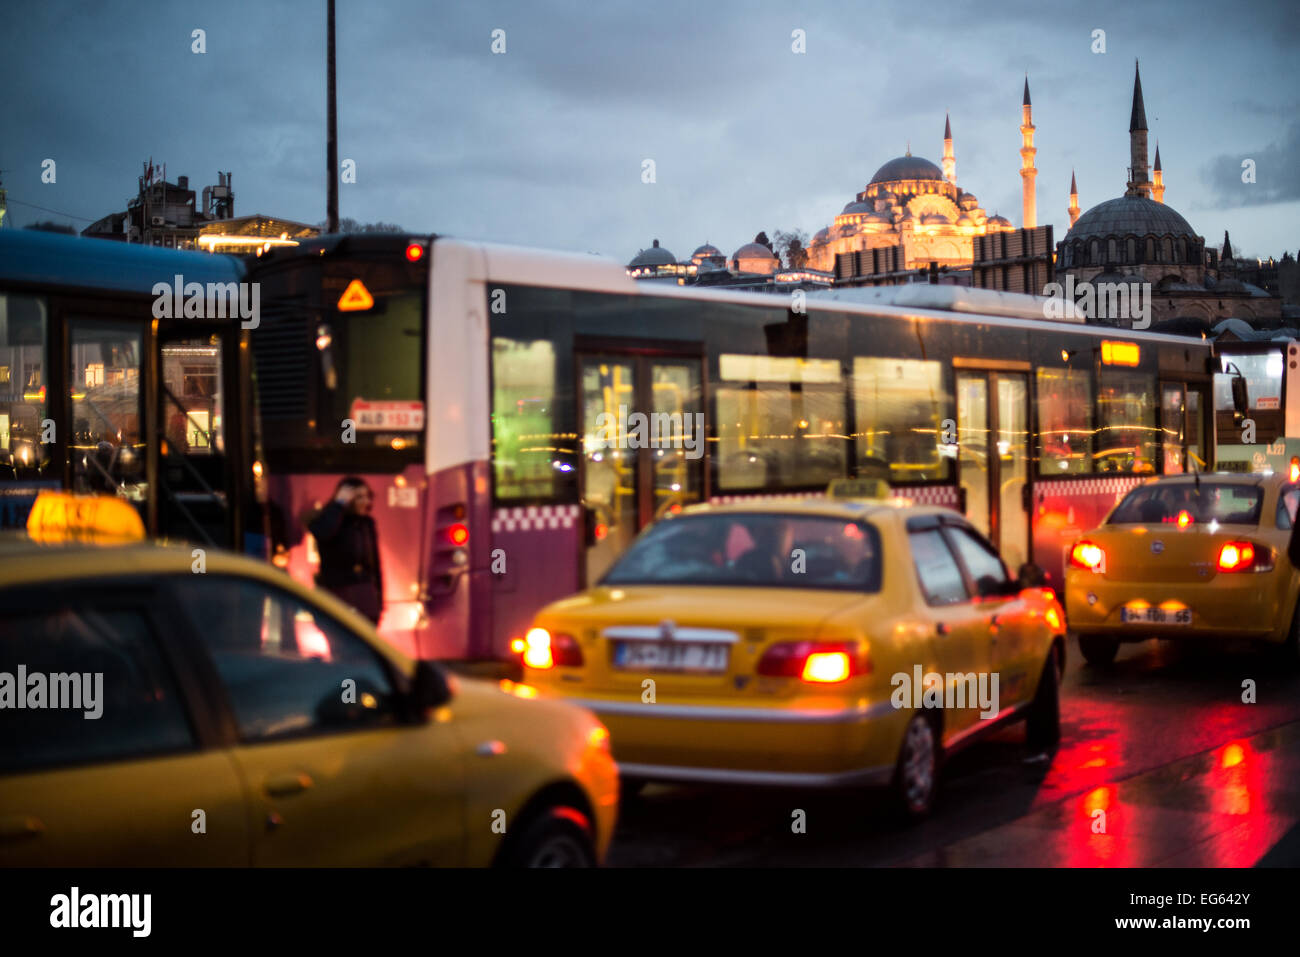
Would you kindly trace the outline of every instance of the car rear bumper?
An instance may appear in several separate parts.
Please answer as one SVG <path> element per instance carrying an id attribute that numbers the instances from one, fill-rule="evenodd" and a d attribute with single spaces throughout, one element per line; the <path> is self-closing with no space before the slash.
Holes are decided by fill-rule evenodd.
<path id="1" fill-rule="evenodd" d="M 614 758 L 622 776 L 649 780 L 822 788 L 848 787 L 889 783 L 908 713 L 895 709 L 889 700 L 823 709 L 668 704 L 612 699 L 565 699 L 590 710 L 609 728 Z"/>
<path id="2" fill-rule="evenodd" d="M 1070 629 L 1081 635 L 1137 640 L 1153 637 L 1194 640 L 1243 638 L 1247 639 L 1282 640 L 1288 623 L 1280 620 L 1276 583 L 1271 574 L 1231 576 L 1221 575 L 1203 585 L 1175 582 L 1110 582 L 1099 576 L 1072 573 L 1067 576 L 1065 605 Z M 1139 601 L 1157 608 L 1171 601 L 1191 610 L 1192 620 L 1188 625 L 1121 621 L 1121 611 L 1127 604 Z"/>

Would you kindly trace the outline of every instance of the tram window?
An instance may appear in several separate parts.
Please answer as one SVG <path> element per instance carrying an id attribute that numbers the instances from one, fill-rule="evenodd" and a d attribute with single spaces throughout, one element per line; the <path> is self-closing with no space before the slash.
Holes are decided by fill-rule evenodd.
<path id="1" fill-rule="evenodd" d="M 556 360 L 554 344 L 547 340 L 523 341 L 498 337 L 492 343 L 493 402 L 492 411 L 493 448 L 492 455 L 496 498 L 504 500 L 553 498 L 557 493 L 560 472 L 573 471 L 572 448 L 561 449 L 561 437 L 557 434 Z"/>
<path id="2" fill-rule="evenodd" d="M 139 327 L 133 324 L 73 320 L 69 345 L 69 388 L 72 404 L 71 456 L 75 491 L 118 493 L 138 502 L 144 495 L 145 452 L 142 434 L 143 416 L 140 375 L 142 345 Z"/>
<path id="3" fill-rule="evenodd" d="M 1153 377 L 1140 373 L 1102 369 L 1101 388 L 1098 397 L 1098 430 L 1097 467 L 1099 471 L 1151 474 L 1155 469 L 1157 427 L 1156 418 L 1157 404 L 1156 385 Z"/>
<path id="4" fill-rule="evenodd" d="M 163 381 L 167 392 L 164 396 L 166 439 L 180 453 L 208 455 L 224 451 L 223 393 L 221 387 L 221 358 L 220 337 L 215 336 L 171 341 L 162 346 Z"/>
<path id="5" fill-rule="evenodd" d="M 957 447 L 942 442 L 942 421 L 954 416 L 952 398 L 944 387 L 941 362 L 921 360 L 858 357 L 854 359 L 853 390 L 856 425 L 856 450 L 860 464 L 873 461 L 888 462 L 891 482 L 909 482 L 943 480 L 949 478 Z"/>
<path id="6" fill-rule="evenodd" d="M 1037 372 L 1037 389 L 1040 474 L 1045 476 L 1089 473 L 1092 469 L 1091 443 L 1093 430 L 1091 380 L 1086 370 L 1041 367 Z"/>
<path id="7" fill-rule="evenodd" d="M 794 488 L 822 485 L 846 474 L 845 397 L 839 361 L 830 360 L 726 354 L 720 356 L 720 382 L 714 383 L 717 406 L 717 436 L 718 488 L 728 490 Z"/>
<path id="8" fill-rule="evenodd" d="M 42 478 L 48 470 L 50 445 L 41 441 L 42 425 L 46 417 L 46 345 L 47 309 L 43 297 L 0 293 L 0 482 Z"/>

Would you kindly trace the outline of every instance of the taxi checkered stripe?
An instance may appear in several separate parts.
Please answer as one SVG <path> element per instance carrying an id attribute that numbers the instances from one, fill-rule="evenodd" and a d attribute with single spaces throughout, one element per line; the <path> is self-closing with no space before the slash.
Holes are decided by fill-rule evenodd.
<path id="1" fill-rule="evenodd" d="M 925 486 L 927 487 L 895 488 L 891 490 L 893 496 L 907 498 L 918 504 L 946 506 L 956 508 L 959 503 L 959 492 L 955 486 Z M 727 504 L 738 502 L 756 500 L 793 500 L 824 497 L 826 492 L 805 492 L 803 493 L 761 493 L 749 495 L 735 495 L 715 496 L 710 499 L 710 504 Z"/>
<path id="2" fill-rule="evenodd" d="M 534 506 L 512 507 L 494 510 L 490 527 L 493 533 L 524 531 L 539 531 L 563 528 L 568 529 L 575 527 L 580 513 L 580 505 L 538 505 Z"/>

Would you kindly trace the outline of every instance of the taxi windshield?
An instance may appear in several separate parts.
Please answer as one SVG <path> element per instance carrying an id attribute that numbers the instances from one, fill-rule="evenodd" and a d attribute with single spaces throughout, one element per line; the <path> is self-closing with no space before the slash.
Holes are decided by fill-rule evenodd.
<path id="1" fill-rule="evenodd" d="M 612 567 L 600 583 L 604 585 L 657 584 L 834 589 L 874 592 L 880 589 L 881 552 L 878 532 L 870 524 L 824 516 L 800 516 L 766 513 L 720 513 L 677 517 L 664 520 L 648 529 Z"/>
<path id="2" fill-rule="evenodd" d="M 1216 522 L 1220 524 L 1257 525 L 1260 519 L 1263 493 L 1256 485 L 1205 482 L 1198 487 L 1194 483 L 1156 484 L 1141 487 L 1128 494 L 1106 524 L 1177 524 L 1183 526 Z"/>

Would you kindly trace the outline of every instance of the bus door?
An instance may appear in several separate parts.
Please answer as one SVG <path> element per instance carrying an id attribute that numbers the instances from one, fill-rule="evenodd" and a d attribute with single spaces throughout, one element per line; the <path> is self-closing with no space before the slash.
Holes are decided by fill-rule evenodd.
<path id="1" fill-rule="evenodd" d="M 1178 474 L 1189 471 L 1208 471 L 1214 468 L 1206 445 L 1203 415 L 1209 404 L 1204 386 L 1193 383 L 1162 380 L 1160 384 L 1161 396 L 1161 427 L 1164 474 Z"/>
<path id="2" fill-rule="evenodd" d="M 80 494 L 109 494 L 127 499 L 140 511 L 147 529 L 151 526 L 149 521 L 152 493 L 148 480 L 146 402 L 146 326 L 142 320 L 93 317 L 77 310 L 66 317 L 65 335 L 67 366 L 65 420 L 60 438 L 66 437 L 67 462 L 66 487 Z"/>
<path id="3" fill-rule="evenodd" d="M 703 499 L 703 467 L 704 440 L 701 359 L 605 352 L 579 354 L 577 366 L 582 455 L 580 461 L 580 495 L 585 515 L 584 585 L 594 583 L 646 525 L 669 512 Z"/>
<path id="4" fill-rule="evenodd" d="M 1013 573 L 1030 557 L 1029 476 L 1029 396 L 1027 371 L 996 370 L 961 367 L 959 360 L 956 376 L 959 445 L 958 468 L 968 519 L 990 538 Z"/>
<path id="5" fill-rule="evenodd" d="M 242 528 L 241 487 L 236 478 L 248 464 L 242 461 L 243 444 L 239 428 L 238 331 L 221 326 L 186 321 L 176 322 L 160 321 L 157 341 L 158 414 L 157 419 L 158 479 L 157 532 L 160 536 L 237 549 L 241 547 Z"/>

